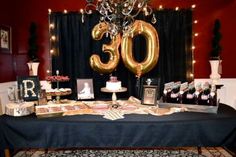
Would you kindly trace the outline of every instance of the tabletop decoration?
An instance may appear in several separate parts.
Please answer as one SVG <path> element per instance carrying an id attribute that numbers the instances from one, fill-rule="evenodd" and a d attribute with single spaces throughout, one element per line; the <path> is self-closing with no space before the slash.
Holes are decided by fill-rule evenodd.
<path id="1" fill-rule="evenodd" d="M 217 97 L 217 89 L 215 85 L 216 84 L 210 84 L 207 82 L 194 84 L 194 82 L 189 83 L 185 82 L 181 84 L 181 83 L 182 82 L 179 81 L 175 82 L 171 82 L 167 83 L 164 85 L 163 96 L 159 103 L 159 107 L 165 108 L 173 107 L 177 107 L 184 108 L 188 111 L 196 112 L 215 113 L 217 113 L 219 104 L 219 100 Z"/>
<path id="2" fill-rule="evenodd" d="M 7 115 L 16 117 L 29 115 L 35 112 L 34 103 L 35 102 L 28 102 L 16 103 L 13 102 L 6 104 L 5 112 L 6 114 Z"/>
<path id="3" fill-rule="evenodd" d="M 60 82 L 66 82 L 70 80 L 71 79 L 67 76 L 59 75 L 59 70 L 56 70 L 56 75 L 48 76 L 47 75 L 46 80 L 52 82 L 56 82 L 56 88 L 54 89 L 50 89 L 46 90 L 47 97 L 48 96 L 56 96 L 56 103 L 59 104 L 60 102 L 60 97 L 63 96 L 70 95 L 72 92 L 73 91 L 69 88 L 60 88 L 59 85 Z"/>
<path id="4" fill-rule="evenodd" d="M 177 107 L 164 108 L 160 108 L 157 106 L 151 106 L 143 105 L 140 103 L 137 103 L 141 101 L 136 98 L 131 96 L 128 100 L 117 100 L 118 107 L 114 108 L 113 105 L 112 101 L 72 101 L 71 103 L 63 104 L 52 104 L 40 106 L 36 106 L 36 115 L 40 118 L 46 117 L 63 116 L 82 115 L 86 115 L 84 114 L 103 116 L 103 118 L 111 120 L 116 120 L 125 118 L 125 115 L 130 114 L 143 114 L 147 115 L 148 114 L 156 116 L 159 116 L 172 114 L 178 112 L 182 112 L 186 111 L 185 108 Z"/>

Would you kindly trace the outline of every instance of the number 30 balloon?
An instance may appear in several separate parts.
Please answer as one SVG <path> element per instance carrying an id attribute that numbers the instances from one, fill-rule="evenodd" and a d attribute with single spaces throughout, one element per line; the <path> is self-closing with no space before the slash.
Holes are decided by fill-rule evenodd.
<path id="1" fill-rule="evenodd" d="M 154 68 L 157 63 L 159 56 L 159 42 L 158 35 L 154 27 L 150 24 L 140 20 L 136 20 L 131 29 L 129 33 L 131 35 L 126 35 L 122 37 L 121 50 L 121 55 L 124 63 L 126 67 L 138 77 L 148 72 L 153 68 Z M 118 64 L 120 56 L 119 55 L 119 50 L 118 50 L 120 43 L 120 35 L 116 35 L 112 40 L 111 44 L 109 45 L 104 45 L 103 47 L 103 51 L 108 52 L 110 55 L 110 59 L 108 63 L 106 64 L 102 63 L 98 55 L 92 55 L 90 59 L 90 64 L 93 69 L 98 72 L 103 73 L 109 73 L 111 72 L 115 69 Z M 133 46 L 133 37 L 140 34 L 145 37 L 147 48 L 146 56 L 145 58 L 142 62 L 138 62 L 134 59 L 132 50 Z M 95 40 L 100 40 L 105 32 L 108 30 L 108 25 L 104 23 L 101 23 L 97 25 L 93 28 L 92 35 Z"/>

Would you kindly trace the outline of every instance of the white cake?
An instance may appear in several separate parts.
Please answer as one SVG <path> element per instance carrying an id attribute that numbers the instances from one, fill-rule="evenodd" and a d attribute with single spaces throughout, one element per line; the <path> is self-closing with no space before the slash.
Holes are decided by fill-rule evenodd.
<path id="1" fill-rule="evenodd" d="M 106 82 L 106 89 L 114 91 L 119 90 L 122 88 L 121 83 L 121 81 L 119 81 L 118 82 L 117 77 L 111 76 L 109 81 Z"/>

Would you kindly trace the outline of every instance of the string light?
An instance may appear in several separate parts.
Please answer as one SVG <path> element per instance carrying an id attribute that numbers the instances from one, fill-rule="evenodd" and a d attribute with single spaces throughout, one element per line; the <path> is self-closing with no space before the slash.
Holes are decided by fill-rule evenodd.
<path id="1" fill-rule="evenodd" d="M 55 41 L 56 40 L 56 36 L 52 35 L 54 36 L 51 36 L 51 40 Z"/>
<path id="2" fill-rule="evenodd" d="M 190 73 L 190 77 L 193 78 L 194 78 L 194 74 L 192 73 Z"/>
<path id="3" fill-rule="evenodd" d="M 52 48 L 50 51 L 51 54 L 54 54 L 54 50 Z"/>
<path id="4" fill-rule="evenodd" d="M 194 4 L 190 6 L 192 7 L 190 8 L 195 9 L 196 7 L 196 5 Z"/>
<path id="5" fill-rule="evenodd" d="M 49 26 L 50 29 L 54 29 L 55 25 L 54 27 L 54 24 L 51 23 Z"/>
<path id="6" fill-rule="evenodd" d="M 83 14 L 84 14 L 84 10 L 82 9 L 80 9 L 80 13 Z"/>
<path id="7" fill-rule="evenodd" d="M 48 14 L 51 14 L 52 11 L 49 7 L 48 12 Z"/>
<path id="8" fill-rule="evenodd" d="M 162 10 L 163 8 L 163 6 L 161 5 L 159 5 L 159 10 Z"/>
<path id="9" fill-rule="evenodd" d="M 194 58 L 194 52 L 196 47 L 195 46 L 194 42 L 196 37 L 198 37 L 199 34 L 196 32 L 194 34 L 193 32 L 192 41 L 192 73 L 190 75 L 191 78 L 194 79 L 194 66 L 196 62 L 196 60 Z M 196 8 L 196 4 L 192 4 L 191 6 L 192 10 Z M 198 22 L 198 20 L 194 20 L 193 23 L 193 24 L 197 24 Z"/>
<path id="10" fill-rule="evenodd" d="M 50 73 L 50 70 L 48 70 L 50 69 L 46 70 L 46 72 L 49 76 Z"/>
<path id="11" fill-rule="evenodd" d="M 63 12 L 66 14 L 69 12 L 65 9 Z"/>

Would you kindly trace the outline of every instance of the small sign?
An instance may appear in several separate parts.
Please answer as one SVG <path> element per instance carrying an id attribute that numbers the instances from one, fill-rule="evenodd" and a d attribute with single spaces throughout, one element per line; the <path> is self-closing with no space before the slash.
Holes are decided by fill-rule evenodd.
<path id="1" fill-rule="evenodd" d="M 40 91 L 40 84 L 38 76 L 20 76 L 22 77 L 17 77 L 17 82 L 18 88 L 25 101 L 33 101 L 38 100 L 38 96 Z"/>

